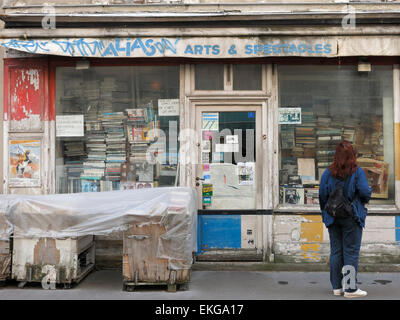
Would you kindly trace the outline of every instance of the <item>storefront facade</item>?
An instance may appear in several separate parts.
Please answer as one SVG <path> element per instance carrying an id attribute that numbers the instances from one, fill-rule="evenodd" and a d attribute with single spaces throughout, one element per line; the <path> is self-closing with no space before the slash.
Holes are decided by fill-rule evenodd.
<path id="1" fill-rule="evenodd" d="M 56 31 L 57 37 L 49 31 L 33 30 L 28 39 L 19 38 L 17 28 L 7 31 L 1 43 L 6 50 L 4 76 L 3 191 L 10 194 L 25 193 L 33 194 L 91 192 L 180 185 L 194 187 L 198 192 L 198 260 L 229 260 L 283 262 L 326 262 L 329 252 L 328 234 L 321 220 L 318 203 L 319 177 L 331 161 L 336 142 L 344 139 L 351 141 L 357 148 L 360 165 L 364 168 L 373 189 L 362 249 L 362 262 L 398 262 L 400 234 L 399 204 L 400 194 L 400 99 L 399 36 L 379 34 L 367 25 L 359 33 L 334 27 L 321 30 L 317 27 L 287 29 L 284 25 L 267 29 L 251 27 L 203 28 L 178 28 L 129 29 L 105 31 L 76 29 L 69 37 L 63 29 Z M 107 238 L 99 238 L 98 242 L 106 248 Z M 119 246 L 117 234 L 112 245 Z"/>

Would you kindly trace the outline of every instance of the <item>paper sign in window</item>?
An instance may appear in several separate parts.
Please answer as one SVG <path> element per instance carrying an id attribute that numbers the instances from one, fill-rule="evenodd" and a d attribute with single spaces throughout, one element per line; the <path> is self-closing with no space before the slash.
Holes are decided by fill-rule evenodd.
<path id="1" fill-rule="evenodd" d="M 59 137 L 80 137 L 84 136 L 84 116 L 82 115 L 60 115 L 56 116 L 56 136 Z"/>
<path id="2" fill-rule="evenodd" d="M 179 116 L 179 99 L 159 99 L 158 102 L 158 115 L 161 116 Z"/>

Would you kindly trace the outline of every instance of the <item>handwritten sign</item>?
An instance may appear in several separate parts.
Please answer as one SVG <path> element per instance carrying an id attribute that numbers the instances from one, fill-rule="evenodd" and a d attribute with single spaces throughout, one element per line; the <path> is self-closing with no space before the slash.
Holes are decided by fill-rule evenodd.
<path id="1" fill-rule="evenodd" d="M 158 115 L 161 116 L 179 116 L 179 99 L 159 99 L 158 102 Z"/>
<path id="2" fill-rule="evenodd" d="M 80 137 L 84 136 L 84 116 L 82 115 L 60 115 L 56 116 L 56 136 L 59 137 Z"/>

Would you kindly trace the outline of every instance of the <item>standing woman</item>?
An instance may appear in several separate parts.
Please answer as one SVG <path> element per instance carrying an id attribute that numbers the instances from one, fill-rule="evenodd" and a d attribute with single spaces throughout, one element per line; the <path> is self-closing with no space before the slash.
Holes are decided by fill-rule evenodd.
<path id="1" fill-rule="evenodd" d="M 352 287 L 345 290 L 342 287 L 342 268 L 345 266 L 352 266 L 357 274 L 358 266 L 359 254 L 362 236 L 362 230 L 365 226 L 365 220 L 367 212 L 365 204 L 369 202 L 371 195 L 371 189 L 368 185 L 366 176 L 363 170 L 357 164 L 356 154 L 350 142 L 342 141 L 337 145 L 333 161 L 329 168 L 325 170 L 321 178 L 319 193 L 320 206 L 322 213 L 322 219 L 329 232 L 330 244 L 330 279 L 333 289 L 333 295 L 341 295 L 344 291 L 344 296 L 350 298 L 367 296 L 367 292 L 358 289 L 356 277 Z M 343 188 L 343 194 L 352 209 L 349 217 L 338 218 L 327 213 L 325 206 L 329 197 L 338 186 Z"/>

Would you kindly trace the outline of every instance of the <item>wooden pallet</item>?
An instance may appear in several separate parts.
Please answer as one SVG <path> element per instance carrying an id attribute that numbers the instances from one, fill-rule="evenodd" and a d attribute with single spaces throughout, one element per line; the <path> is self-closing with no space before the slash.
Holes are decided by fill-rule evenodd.
<path id="1" fill-rule="evenodd" d="M 159 289 L 159 290 L 167 288 L 166 289 L 167 292 L 172 292 L 183 291 L 188 290 L 189 283 L 188 282 L 184 283 L 178 283 L 172 284 L 156 282 L 158 283 L 140 282 L 137 283 L 128 281 L 124 281 L 123 284 L 123 291 L 132 292 L 137 288 L 153 287 Z"/>
<path id="2" fill-rule="evenodd" d="M 136 287 L 143 287 L 147 286 L 160 287 L 167 287 L 167 292 L 176 292 L 177 289 L 182 290 L 186 290 L 188 289 L 190 274 L 190 270 L 186 270 L 188 276 L 184 278 L 177 279 L 177 274 L 180 270 L 176 271 L 175 269 L 170 271 L 169 279 L 166 281 L 140 281 L 139 272 L 137 271 L 134 272 L 134 280 L 129 280 L 125 278 L 123 282 L 123 291 L 133 292 Z"/>
<path id="3" fill-rule="evenodd" d="M 57 282 L 56 285 L 55 289 L 70 289 L 81 282 L 87 275 L 95 269 L 95 267 L 94 263 L 91 263 L 78 274 L 80 275 L 69 282 Z M 28 283 L 32 283 L 33 282 L 38 283 L 38 281 L 29 281 L 21 280 L 23 281 L 18 281 L 18 288 L 23 289 Z"/>

